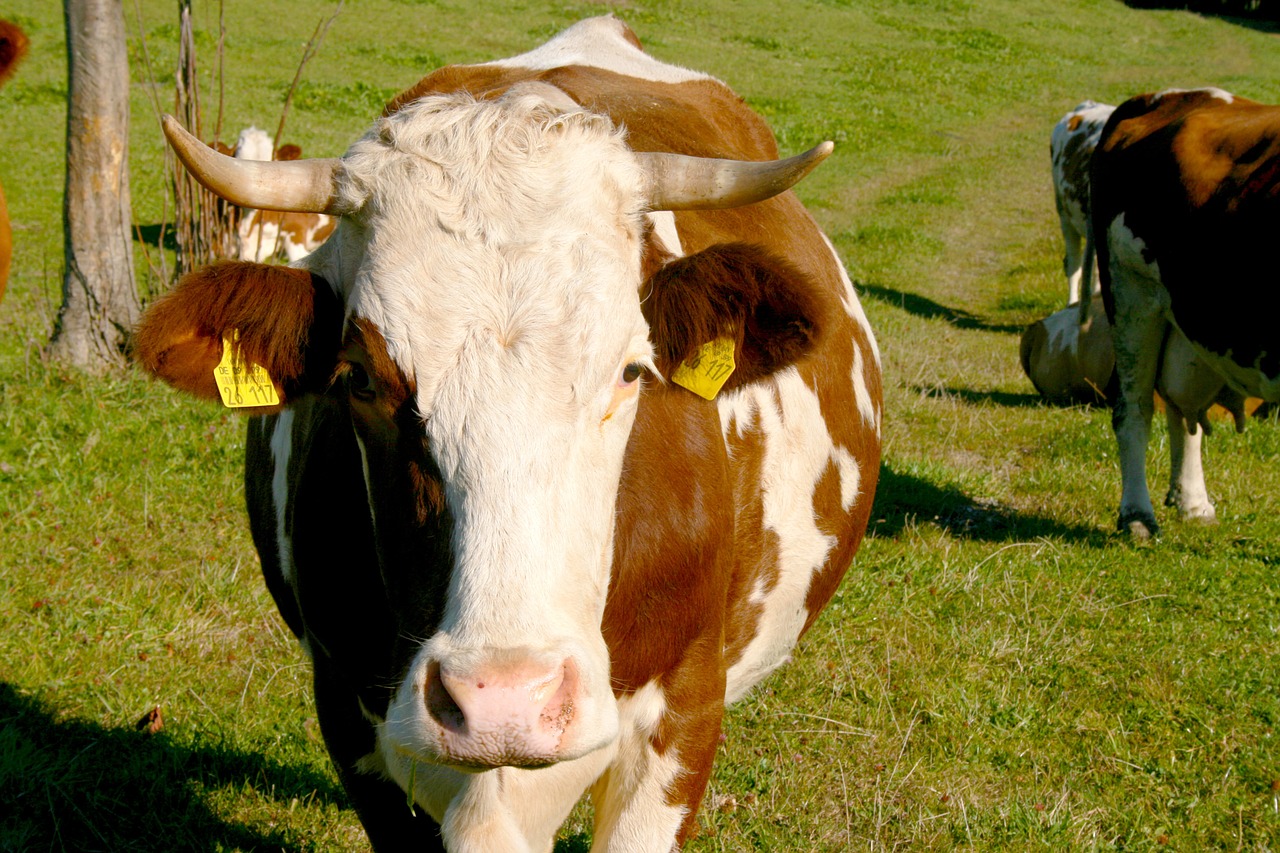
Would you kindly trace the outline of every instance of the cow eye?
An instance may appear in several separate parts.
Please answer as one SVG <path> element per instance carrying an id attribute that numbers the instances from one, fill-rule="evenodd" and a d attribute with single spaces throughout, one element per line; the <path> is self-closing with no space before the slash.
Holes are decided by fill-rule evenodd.
<path id="1" fill-rule="evenodd" d="M 352 397 L 365 402 L 373 401 L 375 395 L 375 390 L 372 378 L 364 366 L 356 362 L 350 362 L 345 373 L 345 380 L 347 391 Z"/>
<path id="2" fill-rule="evenodd" d="M 633 362 L 626 365 L 621 375 L 621 384 L 629 385 L 638 380 L 644 371 L 644 366 L 637 362 Z"/>

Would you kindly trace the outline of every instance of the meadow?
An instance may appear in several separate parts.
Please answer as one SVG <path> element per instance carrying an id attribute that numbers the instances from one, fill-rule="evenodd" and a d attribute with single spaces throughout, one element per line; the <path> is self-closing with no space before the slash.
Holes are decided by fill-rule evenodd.
<path id="1" fill-rule="evenodd" d="M 579 18 L 611 11 L 626 19 L 655 56 L 720 76 L 770 121 L 786 155 L 833 138 L 837 152 L 797 190 L 842 253 L 880 342 L 886 383 L 883 468 L 871 529 L 837 597 L 782 670 L 727 713 L 722 750 L 690 851 L 1280 849 L 1280 424 L 1257 419 L 1239 436 L 1224 425 L 1205 443 L 1209 487 L 1221 520 L 1212 528 L 1182 524 L 1162 510 L 1163 537 L 1140 545 L 1113 534 L 1120 479 L 1107 409 L 1044 405 L 1017 364 L 1020 329 L 1066 302 L 1048 159 L 1049 130 L 1061 115 L 1087 97 L 1116 104 L 1135 92 L 1213 84 L 1264 102 L 1280 103 L 1280 36 L 1249 22 L 1127 6 L 1117 0 L 605 0 L 601 1 L 359 0 L 344 7 L 299 88 L 284 137 L 312 156 L 338 156 L 393 94 L 438 65 L 520 53 Z M 6 140 L 0 163 L 17 245 L 9 291 L 0 307 L 0 851 L 350 850 L 365 844 L 318 738 L 306 664 L 262 585 L 242 506 L 243 421 L 225 410 L 188 401 L 133 372 L 88 379 L 42 358 L 60 299 L 66 76 L 61 6 L 44 0 L 9 0 L 2 14 L 27 29 L 33 53 L 0 97 Z M 224 138 L 252 123 L 273 130 L 304 44 L 334 4 L 227 1 Z M 170 110 L 178 28 L 173 2 L 125 3 L 133 72 L 131 160 L 135 221 L 146 235 L 164 218 L 163 149 L 154 103 Z M 217 4 L 196 3 L 207 122 L 216 111 Z M 1163 497 L 1169 462 L 1160 421 L 1148 457 L 1153 496 Z M 590 813 L 582 806 L 562 832 L 559 852 L 590 847 Z M 160 246 L 136 246 L 145 293 L 154 293 Z"/>

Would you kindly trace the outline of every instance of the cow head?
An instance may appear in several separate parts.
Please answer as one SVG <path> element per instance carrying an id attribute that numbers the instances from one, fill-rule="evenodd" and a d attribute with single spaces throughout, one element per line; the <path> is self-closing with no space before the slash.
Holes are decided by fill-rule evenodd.
<path id="1" fill-rule="evenodd" d="M 512 90 L 500 98 L 430 95 L 384 117 L 339 160 L 239 164 L 191 141 L 172 123 L 166 129 L 187 166 L 214 191 L 243 206 L 327 211 L 344 217 L 333 237 L 295 269 L 230 262 L 193 273 L 148 311 L 136 336 L 136 357 L 150 372 L 191 393 L 216 398 L 211 376 L 226 336 L 238 331 L 240 353 L 268 370 L 285 405 L 307 394 L 325 394 L 347 410 L 363 462 L 382 583 L 408 649 L 399 657 L 399 683 L 379 723 L 384 752 L 393 761 L 412 759 L 462 767 L 537 766 L 581 756 L 611 742 L 618 725 L 601 622 L 612 566 L 615 500 L 640 399 L 646 393 L 688 393 L 665 385 L 662 375 L 713 337 L 734 339 L 739 366 L 733 382 L 746 383 L 795 362 L 818 332 L 805 281 L 785 263 L 749 246 L 721 245 L 687 258 L 664 257 L 649 224 L 648 210 L 741 205 L 782 192 L 826 156 L 830 144 L 787 162 L 738 164 L 632 152 L 608 118 L 577 107 L 558 91 Z M 688 394 L 690 406 L 712 406 Z"/>

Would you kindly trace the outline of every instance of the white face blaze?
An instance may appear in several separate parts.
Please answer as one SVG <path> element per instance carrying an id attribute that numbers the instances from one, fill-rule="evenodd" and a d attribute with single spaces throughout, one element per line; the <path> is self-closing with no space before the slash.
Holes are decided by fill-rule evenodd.
<path id="1" fill-rule="evenodd" d="M 551 762 L 580 756 L 612 740 L 618 728 L 607 653 L 600 629 L 611 565 L 615 499 L 639 389 L 630 365 L 651 365 L 652 353 L 638 299 L 644 216 L 640 174 L 619 133 L 602 117 L 579 110 L 562 113 L 533 86 L 485 103 L 455 95 L 427 97 L 380 121 L 345 157 L 344 199 L 353 211 L 309 266 L 342 286 L 348 314 L 378 327 L 392 359 L 415 389 L 414 404 L 454 522 L 452 575 L 440 630 L 423 644 L 389 710 L 381 736 L 401 753 L 466 765 Z M 423 698 L 440 682 L 469 711 L 465 744 L 433 719 Z M 539 731 L 539 717 L 560 713 L 569 723 Z"/>

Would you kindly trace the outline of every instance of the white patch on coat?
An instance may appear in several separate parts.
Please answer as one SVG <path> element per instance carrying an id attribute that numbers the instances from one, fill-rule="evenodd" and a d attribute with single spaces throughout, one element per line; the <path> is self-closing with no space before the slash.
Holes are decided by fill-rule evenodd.
<path id="1" fill-rule="evenodd" d="M 861 328 L 869 345 L 876 370 L 881 369 L 881 357 L 876 338 L 845 267 L 834 245 L 827 236 L 822 234 L 824 242 L 834 258 L 843 288 L 841 299 L 845 311 Z M 851 376 L 856 404 L 864 423 L 873 424 L 878 438 L 881 433 L 882 412 L 873 399 L 866 384 L 865 365 L 861 347 L 854 340 L 854 362 Z"/>
<path id="2" fill-rule="evenodd" d="M 665 250 L 675 256 L 680 257 L 684 254 L 681 241 L 675 223 L 674 214 L 670 211 L 654 211 L 647 214 L 653 228 L 653 234 L 661 243 Z"/>
<path id="3" fill-rule="evenodd" d="M 668 793 L 684 769 L 673 748 L 660 755 L 651 745 L 667 707 L 665 697 L 657 682 L 650 682 L 633 694 L 619 699 L 621 727 L 616 758 L 592 790 L 595 818 L 593 850 L 671 850 L 687 812 L 683 806 L 673 806 L 668 803 Z"/>
<path id="4" fill-rule="evenodd" d="M 242 212 L 237 228 L 237 236 L 239 251 L 238 260 L 263 263 L 275 255 L 281 244 L 281 236 L 277 218 L 272 217 L 274 221 L 264 221 L 263 212 L 259 210 L 246 208 Z"/>
<path id="5" fill-rule="evenodd" d="M 479 773 L 466 773 L 421 760 L 417 761 L 392 746 L 380 727 L 376 732 L 376 752 L 358 760 L 357 770 L 386 778 L 407 792 L 412 785 L 414 803 L 441 825 L 447 849 L 478 851 L 550 851 L 557 832 L 583 793 L 602 774 L 617 752 L 614 743 L 585 757 L 534 770 L 505 767 Z"/>
<path id="6" fill-rule="evenodd" d="M 288 471 L 293 441 L 294 413 L 293 409 L 285 409 L 276 416 L 270 440 L 270 448 L 273 462 L 272 483 L 272 498 L 276 515 L 276 544 L 281 574 L 286 583 L 293 583 L 292 546 L 286 523 L 289 494 L 288 489 Z"/>
<path id="7" fill-rule="evenodd" d="M 730 703 L 742 697 L 750 688 L 787 660 L 808 616 L 806 597 L 814 575 L 821 570 L 836 539 L 818 529 L 814 505 L 816 486 L 832 463 L 840 474 L 842 502 L 850 506 L 857 495 L 859 468 L 847 448 L 835 446 L 823 417 L 817 394 L 805 383 L 794 367 L 775 374 L 771 381 L 747 386 L 720 397 L 719 410 L 723 432 L 735 429 L 740 438 L 751 428 L 758 429 L 764 448 L 761 477 L 764 527 L 778 536 L 778 583 L 768 590 L 762 577 L 750 593 L 750 602 L 763 607 L 756 635 L 727 674 L 726 698 Z"/>
<path id="8" fill-rule="evenodd" d="M 234 158 L 243 160 L 268 161 L 273 160 L 273 146 L 272 139 L 267 132 L 254 126 L 250 126 L 239 133 L 234 152 Z"/>
<path id="9" fill-rule="evenodd" d="M 613 16 L 601 16 L 584 20 L 570 27 L 534 50 L 518 56 L 487 63 L 491 66 L 545 70 L 577 65 L 599 68 L 637 79 L 668 83 L 712 79 L 706 74 L 659 61 L 637 48 L 625 38 L 626 25 Z"/>
<path id="10" fill-rule="evenodd" d="M 1168 95 L 1203 93 L 1223 101 L 1228 104 L 1234 103 L 1234 94 L 1217 87 L 1202 87 L 1189 89 L 1181 88 L 1170 88 L 1159 91 L 1153 97 L 1153 101 L 1157 101 Z"/>
<path id="11" fill-rule="evenodd" d="M 1056 208 L 1064 241 L 1064 272 L 1068 279 L 1068 305 L 1081 299 L 1081 285 L 1084 274 L 1083 263 L 1094 254 L 1085 247 L 1088 232 L 1089 164 L 1107 120 L 1115 110 L 1114 106 L 1086 100 L 1062 117 L 1051 132 L 1051 164 Z M 1093 291 L 1098 291 L 1098 279 L 1094 276 Z"/>

